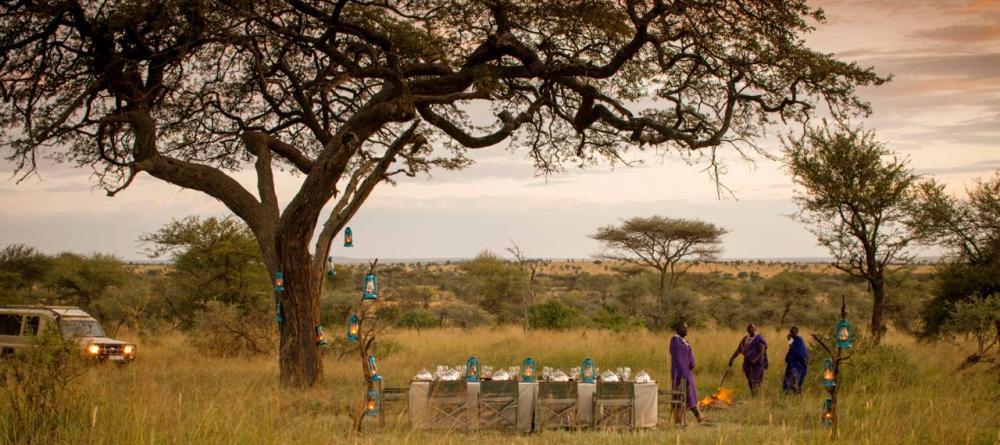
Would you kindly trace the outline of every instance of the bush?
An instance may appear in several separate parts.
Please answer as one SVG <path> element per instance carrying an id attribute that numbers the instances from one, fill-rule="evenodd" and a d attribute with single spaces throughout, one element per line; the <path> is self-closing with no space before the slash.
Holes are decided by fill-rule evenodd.
<path id="1" fill-rule="evenodd" d="M 576 315 L 576 311 L 557 300 L 550 300 L 543 303 L 530 306 L 529 310 L 530 324 L 533 328 L 548 329 L 565 329 L 571 326 Z"/>
<path id="2" fill-rule="evenodd" d="M 206 303 L 205 309 L 197 312 L 192 332 L 189 339 L 198 350 L 216 356 L 238 356 L 268 354 L 276 350 L 277 342 L 274 315 L 260 303 L 244 310 L 236 306 L 216 301 Z"/>
<path id="3" fill-rule="evenodd" d="M 81 393 L 81 385 L 72 384 L 89 369 L 80 354 L 79 346 L 75 342 L 64 340 L 55 324 L 49 324 L 42 334 L 33 339 L 31 347 L 13 356 L 3 357 L 4 365 L 0 370 L 0 388 L 4 396 L 0 403 L 0 442 L 30 444 L 67 443 L 66 437 L 72 436 L 73 431 L 86 426 L 87 408 L 82 402 L 89 399 Z"/>
<path id="4" fill-rule="evenodd" d="M 403 313 L 397 324 L 401 327 L 420 329 L 434 327 L 440 324 L 438 320 L 429 310 L 418 308 Z"/>
<path id="5" fill-rule="evenodd" d="M 461 327 L 467 329 L 483 325 L 491 324 L 494 321 L 492 315 L 479 307 L 474 305 L 459 301 L 452 301 L 443 304 L 432 309 L 432 313 L 437 317 L 441 325 Z"/>

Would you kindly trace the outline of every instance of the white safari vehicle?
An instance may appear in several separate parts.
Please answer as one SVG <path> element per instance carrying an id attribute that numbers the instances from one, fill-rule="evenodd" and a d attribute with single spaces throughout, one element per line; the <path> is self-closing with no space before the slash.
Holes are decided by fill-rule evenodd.
<path id="1" fill-rule="evenodd" d="M 86 356 L 96 359 L 125 363 L 134 361 L 136 349 L 135 345 L 107 337 L 98 321 L 78 307 L 54 306 L 19 306 L 0 306 L 0 353 L 7 355 L 31 345 L 31 337 L 37 335 L 51 323 L 55 323 L 64 338 L 78 342 L 82 351 Z"/>

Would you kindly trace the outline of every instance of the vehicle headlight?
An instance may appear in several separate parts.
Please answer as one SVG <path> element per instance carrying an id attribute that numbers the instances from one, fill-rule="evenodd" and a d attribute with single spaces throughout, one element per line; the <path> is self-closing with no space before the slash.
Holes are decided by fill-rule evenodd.
<path id="1" fill-rule="evenodd" d="M 128 344 L 129 345 L 125 345 L 123 349 L 124 354 L 133 354 L 135 349 L 134 345 Z"/>
<path id="2" fill-rule="evenodd" d="M 93 355 L 97 355 L 101 352 L 101 348 L 100 345 L 96 344 L 90 344 L 87 348 L 87 352 L 88 352 Z"/>

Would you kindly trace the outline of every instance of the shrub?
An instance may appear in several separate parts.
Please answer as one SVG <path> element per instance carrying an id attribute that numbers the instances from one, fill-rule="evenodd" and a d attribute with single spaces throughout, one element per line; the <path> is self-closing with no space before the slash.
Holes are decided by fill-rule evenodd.
<path id="1" fill-rule="evenodd" d="M 0 390 L 4 396 L 0 403 L 0 442 L 30 444 L 67 443 L 66 437 L 86 425 L 87 410 L 82 401 L 89 399 L 82 394 L 82 386 L 73 384 L 75 380 L 84 375 L 88 368 L 80 353 L 79 346 L 71 341 L 64 340 L 55 324 L 50 324 L 41 334 L 33 339 L 31 347 L 15 355 L 3 358 L 4 365 L 0 370 Z"/>
<path id="2" fill-rule="evenodd" d="M 565 329 L 571 326 L 576 315 L 576 311 L 557 300 L 549 300 L 544 303 L 533 305 L 529 308 L 530 326 L 542 329 Z"/>
<path id="3" fill-rule="evenodd" d="M 197 312 L 192 332 L 189 338 L 193 345 L 201 351 L 216 356 L 234 356 L 268 354 L 276 350 L 277 342 L 274 315 L 261 304 L 244 309 L 237 306 L 216 301 L 207 302 L 205 309 Z"/>
<path id="4" fill-rule="evenodd" d="M 438 320 L 429 310 L 418 308 L 403 313 L 398 322 L 398 326 L 418 329 L 434 327 L 440 324 Z"/>
<path id="5" fill-rule="evenodd" d="M 436 316 L 442 325 L 459 327 L 467 329 L 483 325 L 491 324 L 494 321 L 492 315 L 478 306 L 459 301 L 450 301 L 432 309 L 432 313 Z"/>

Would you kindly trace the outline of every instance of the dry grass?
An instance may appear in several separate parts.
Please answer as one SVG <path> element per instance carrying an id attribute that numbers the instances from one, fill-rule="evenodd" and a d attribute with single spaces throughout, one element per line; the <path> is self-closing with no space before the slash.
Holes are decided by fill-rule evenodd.
<path id="1" fill-rule="evenodd" d="M 363 436 L 349 433 L 349 413 L 362 395 L 359 362 L 327 357 L 323 382 L 314 389 L 289 393 L 278 388 L 275 358 L 221 359 L 203 357 L 179 336 L 165 338 L 157 345 L 142 344 L 138 361 L 126 367 L 104 366 L 95 369 L 81 382 L 87 395 L 86 424 L 68 432 L 68 443 L 151 444 L 277 443 L 294 444 L 333 443 L 545 443 L 720 443 L 829 443 L 827 432 L 817 421 L 823 398 L 816 369 L 812 369 L 806 395 L 786 397 L 779 393 L 785 347 L 778 332 L 765 332 L 772 345 L 765 392 L 756 400 L 747 400 L 741 376 L 729 381 L 739 387 L 735 408 L 707 412 L 717 426 L 677 428 L 662 420 L 659 429 L 635 432 L 555 432 L 525 436 L 490 433 L 437 433 L 412 431 L 406 423 L 405 403 L 389 407 L 389 425 L 383 430 L 370 421 Z M 907 338 L 894 336 L 888 339 L 909 357 L 910 368 L 898 353 L 849 361 L 845 372 L 855 376 L 843 386 L 841 438 L 844 443 L 894 444 L 939 443 L 997 443 L 1000 439 L 1000 415 L 996 369 L 981 365 L 957 374 L 956 367 L 969 349 L 947 344 L 918 344 Z M 593 357 L 599 366 L 630 366 L 635 373 L 645 369 L 664 385 L 668 379 L 667 336 L 648 333 L 620 334 L 594 331 L 534 332 L 525 335 L 513 327 L 471 331 L 449 330 L 401 331 L 389 338 L 399 350 L 379 363 L 388 386 L 404 386 L 416 371 L 439 364 L 457 364 L 473 353 L 482 364 L 500 366 L 514 365 L 530 354 L 541 366 L 576 367 L 584 356 Z M 706 394 L 715 389 L 740 333 L 730 331 L 692 332 L 691 340 L 696 356 L 699 393 Z"/>

